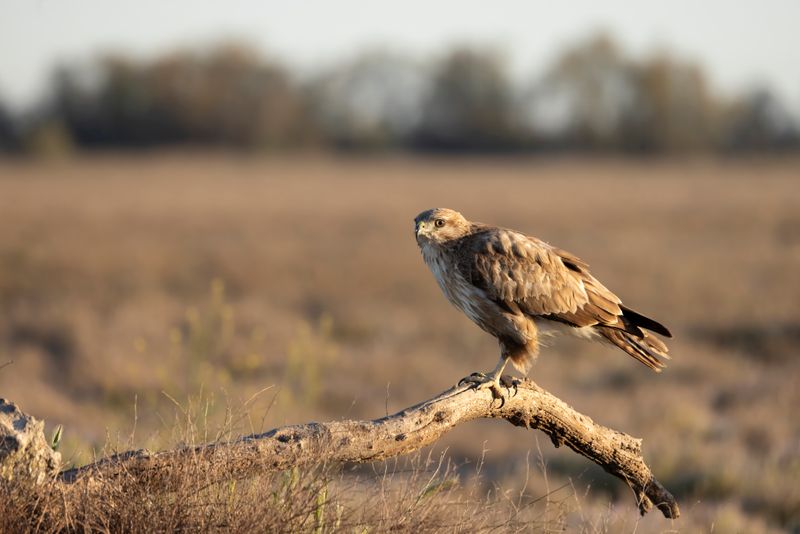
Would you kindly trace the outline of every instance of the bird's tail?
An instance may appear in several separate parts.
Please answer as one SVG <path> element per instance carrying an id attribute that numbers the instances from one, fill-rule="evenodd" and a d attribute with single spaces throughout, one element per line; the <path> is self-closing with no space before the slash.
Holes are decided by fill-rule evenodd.
<path id="1" fill-rule="evenodd" d="M 670 359 L 667 346 L 659 339 L 650 333 L 642 331 L 642 336 L 640 337 L 623 330 L 606 327 L 596 328 L 602 336 L 610 343 L 620 348 L 628 354 L 636 359 L 656 372 L 660 372 L 665 366 L 664 360 Z"/>

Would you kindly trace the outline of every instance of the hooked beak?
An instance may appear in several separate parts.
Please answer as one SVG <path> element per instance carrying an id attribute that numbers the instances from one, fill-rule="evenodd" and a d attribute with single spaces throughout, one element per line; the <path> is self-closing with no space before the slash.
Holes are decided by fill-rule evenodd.
<path id="1" fill-rule="evenodd" d="M 418 239 L 422 234 L 426 233 L 427 227 L 423 221 L 416 221 L 415 224 L 415 237 Z"/>

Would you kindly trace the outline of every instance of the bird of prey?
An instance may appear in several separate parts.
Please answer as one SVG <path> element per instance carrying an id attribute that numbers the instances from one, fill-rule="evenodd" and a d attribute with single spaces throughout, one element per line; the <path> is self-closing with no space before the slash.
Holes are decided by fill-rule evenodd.
<path id="1" fill-rule="evenodd" d="M 587 264 L 571 254 L 538 239 L 512 230 L 469 221 L 456 211 L 444 208 L 435 208 L 420 213 L 415 219 L 415 235 L 424 259 L 448 300 L 485 331 L 497 338 L 500 348 L 500 362 L 490 373 L 475 373 L 467 380 L 480 389 L 487 388 L 500 395 L 499 380 L 509 359 L 519 371 L 526 373 L 537 356 L 542 335 L 565 333 L 608 343 L 619 348 L 658 373 L 665 366 L 662 360 L 669 359 L 667 346 L 650 332 L 670 337 L 671 333 L 665 326 L 623 305 L 620 299 L 590 274 Z"/>

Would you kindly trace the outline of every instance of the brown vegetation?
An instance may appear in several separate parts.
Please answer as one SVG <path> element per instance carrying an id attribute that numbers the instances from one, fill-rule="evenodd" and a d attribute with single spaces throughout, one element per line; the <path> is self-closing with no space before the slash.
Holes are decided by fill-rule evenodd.
<path id="1" fill-rule="evenodd" d="M 521 229 L 570 250 L 589 262 L 597 276 L 632 305 L 663 320 L 676 334 L 671 365 L 658 377 L 611 350 L 578 342 L 559 342 L 546 349 L 532 372 L 537 381 L 599 422 L 644 438 L 654 474 L 677 495 L 685 514 L 669 528 L 763 531 L 793 527 L 800 513 L 797 454 L 800 431 L 793 409 L 798 404 L 796 342 L 800 237 L 798 161 L 661 162 L 398 159 L 353 160 L 313 157 L 263 160 L 194 156 L 103 157 L 46 164 L 0 163 L 0 366 L 0 390 L 32 413 L 65 427 L 61 450 L 66 460 L 81 465 L 110 443 L 117 447 L 169 448 L 177 442 L 212 442 L 220 428 L 246 433 L 311 419 L 375 417 L 377 410 L 389 412 L 444 389 L 466 373 L 491 366 L 498 350 L 492 341 L 447 304 L 417 254 L 410 221 L 420 210 L 441 204 L 461 210 L 467 217 Z M 541 442 L 542 469 L 527 458 L 536 444 L 509 428 L 486 422 L 458 428 L 435 448 L 454 460 L 460 480 L 444 500 L 465 499 L 474 512 L 489 487 L 497 488 L 494 511 L 504 507 L 511 490 L 547 502 L 559 499 L 564 522 L 588 531 L 634 527 L 635 507 L 621 499 L 610 512 L 606 504 L 628 490 L 573 456 Z M 211 517 L 222 518 L 222 488 L 209 489 L 210 500 L 189 494 L 192 480 L 178 484 L 170 501 L 186 525 L 202 526 L 201 516 L 186 516 L 203 501 Z M 369 505 L 381 480 L 354 480 L 347 474 L 334 476 L 355 514 L 383 513 Z M 254 482 L 232 501 L 253 511 L 236 517 L 255 518 L 254 495 L 263 501 L 280 476 Z M 168 511 L 159 503 L 132 493 L 126 513 L 142 517 Z M 97 508 L 119 506 L 122 496 L 103 503 L 85 503 L 84 517 L 104 517 Z M 647 517 L 635 525 L 641 531 L 665 529 L 664 518 Z M 189 413 L 202 415 L 188 432 L 182 423 Z M 227 405 L 240 415 L 225 424 Z M 481 479 L 471 477 L 481 457 Z"/>

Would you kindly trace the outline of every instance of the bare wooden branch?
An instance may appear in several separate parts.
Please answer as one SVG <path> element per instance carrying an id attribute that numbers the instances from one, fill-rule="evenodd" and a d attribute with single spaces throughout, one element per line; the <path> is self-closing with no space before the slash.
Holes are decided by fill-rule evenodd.
<path id="1" fill-rule="evenodd" d="M 214 480 L 239 478 L 265 472 L 324 462 L 345 462 L 360 463 L 380 460 L 410 453 L 433 443 L 458 424 L 481 418 L 504 419 L 517 426 L 540 430 L 547 434 L 556 446 L 565 445 L 601 466 L 608 472 L 625 481 L 633 491 L 641 514 L 647 513 L 655 505 L 667 518 L 678 518 L 679 510 L 676 500 L 654 477 L 641 455 L 641 440 L 602 426 L 529 380 L 513 380 L 503 377 L 509 387 L 505 402 L 494 398 L 490 390 L 477 391 L 467 385 L 454 387 L 431 399 L 389 416 L 367 421 L 348 420 L 287 426 L 225 442 L 158 452 L 138 450 L 112 456 L 90 465 L 64 471 L 60 475 L 62 482 L 90 484 L 98 478 L 105 480 L 121 473 L 157 483 L 160 475 L 181 462 L 190 461 Z"/>
<path id="2" fill-rule="evenodd" d="M 41 483 L 57 474 L 61 463 L 61 455 L 51 448 L 44 436 L 44 423 L 23 412 L 14 403 L 0 397 L 0 481 L 23 477 L 36 483 Z"/>

